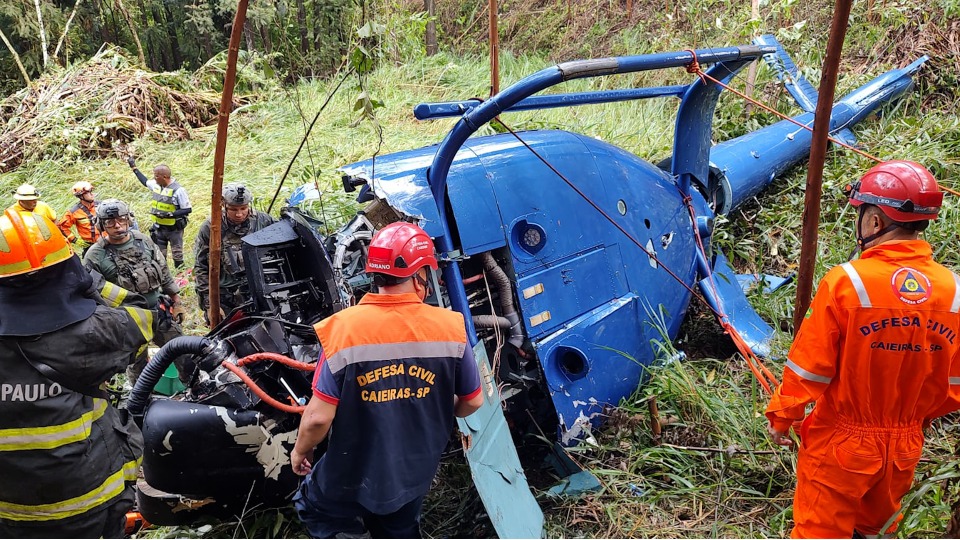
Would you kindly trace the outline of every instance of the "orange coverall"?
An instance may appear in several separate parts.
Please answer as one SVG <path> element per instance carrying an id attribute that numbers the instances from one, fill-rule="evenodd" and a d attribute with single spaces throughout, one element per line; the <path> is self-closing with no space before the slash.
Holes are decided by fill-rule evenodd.
<path id="1" fill-rule="evenodd" d="M 92 244 L 96 242 L 98 237 L 94 227 L 93 220 L 96 214 L 96 203 L 87 203 L 84 201 L 79 201 L 68 209 L 56 224 L 71 243 L 75 242 L 78 237 L 88 244 Z M 76 227 L 77 235 L 73 235 L 72 227 Z"/>
<path id="2" fill-rule="evenodd" d="M 793 538 L 850 538 L 854 531 L 874 536 L 900 508 L 900 498 L 909 490 L 924 442 L 923 427 L 933 419 L 960 407 L 960 278 L 933 260 L 930 245 L 922 240 L 888 241 L 864 251 L 860 259 L 834 268 L 824 277 L 789 353 L 782 380 L 765 412 L 775 430 L 786 433 L 793 422 L 804 418 L 806 404 L 817 402 L 813 411 L 801 424 L 794 511 Z"/>

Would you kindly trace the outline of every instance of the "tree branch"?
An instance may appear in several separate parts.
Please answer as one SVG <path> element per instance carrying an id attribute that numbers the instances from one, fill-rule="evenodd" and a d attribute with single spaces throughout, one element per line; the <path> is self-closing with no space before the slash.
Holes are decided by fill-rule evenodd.
<path id="1" fill-rule="evenodd" d="M 47 67 L 49 59 L 44 25 L 42 16 L 40 0 L 34 0 L 34 4 L 35 4 L 40 31 L 40 37 L 44 69 Z"/>
<path id="2" fill-rule="evenodd" d="M 0 37 L 10 52 L 24 79 L 28 86 L 31 82 L 31 81 L 24 67 L 18 54 L 6 37 L 2 30 L 0 30 Z"/>
<path id="3" fill-rule="evenodd" d="M 82 0 L 77 0 L 66 23 L 62 34 L 58 41 L 57 45 L 53 54 L 54 62 L 57 59 L 61 45 L 62 45 L 68 33 L 70 25 L 76 13 L 79 6 L 82 2 Z"/>
<path id="4" fill-rule="evenodd" d="M 134 24 L 129 13 L 126 9 L 121 0 L 115 0 L 117 6 L 123 15 L 128 25 L 138 50 L 139 59 L 142 66 L 146 67 L 145 55 Z"/>

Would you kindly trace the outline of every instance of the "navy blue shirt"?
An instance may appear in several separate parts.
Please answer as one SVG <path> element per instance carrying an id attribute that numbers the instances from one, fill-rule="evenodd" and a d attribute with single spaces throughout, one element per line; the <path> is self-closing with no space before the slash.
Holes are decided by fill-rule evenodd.
<path id="1" fill-rule="evenodd" d="M 355 501 L 376 514 L 390 513 L 427 492 L 438 467 L 441 455 L 455 427 L 454 396 L 469 400 L 481 392 L 480 379 L 472 349 L 467 345 L 462 314 L 423 304 L 414 294 L 392 295 L 367 294 L 359 305 L 345 310 L 318 324 L 317 331 L 324 349 L 314 378 L 314 396 L 338 406 L 329 437 L 328 450 L 317 463 L 310 478 L 325 497 L 345 501 Z"/>

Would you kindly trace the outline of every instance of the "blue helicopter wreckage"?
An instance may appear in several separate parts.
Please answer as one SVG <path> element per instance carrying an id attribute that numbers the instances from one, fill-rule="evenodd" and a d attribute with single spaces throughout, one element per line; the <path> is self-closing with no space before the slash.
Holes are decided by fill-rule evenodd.
<path id="1" fill-rule="evenodd" d="M 141 422 L 146 446 L 137 504 L 148 522 L 164 525 L 189 524 L 207 516 L 228 518 L 256 506 L 285 506 L 300 482 L 288 463 L 302 408 L 311 395 L 311 378 L 320 347 L 310 325 L 354 302 L 372 287 L 363 271 L 365 248 L 376 229 L 396 220 L 416 221 L 434 238 L 441 261 L 429 302 L 463 312 L 483 381 L 485 404 L 477 413 L 459 421 L 463 449 L 489 517 L 500 537 L 540 537 L 544 517 L 528 486 L 512 435 L 532 428 L 532 422 L 555 422 L 558 442 L 572 445 L 602 421 L 604 410 L 635 392 L 655 354 L 649 342 L 677 335 L 696 287 L 757 354 L 767 355 L 773 330 L 753 311 L 723 255 L 709 250 L 714 217 L 731 212 L 808 154 L 812 133 L 786 120 L 715 146 L 710 141 L 712 117 L 722 87 L 697 77 L 690 84 L 535 96 L 568 80 L 688 66 L 697 59 L 711 78 L 726 82 L 759 57 L 772 66 L 805 112 L 793 120 L 810 127 L 818 95 L 772 36 L 762 36 L 752 45 L 567 62 L 534 73 L 489 99 L 417 105 L 416 118 L 460 117 L 441 144 L 387 155 L 341 167 L 345 191 L 358 191 L 364 210 L 334 234 L 319 235 L 321 223 L 301 206 L 320 196 L 311 184 L 295 190 L 278 223 L 244 239 L 243 252 L 252 298 L 204 337 L 186 337 L 161 349 L 139 379 L 127 407 Z M 543 130 L 470 138 L 482 126 L 504 112 L 664 97 L 679 98 L 673 153 L 661 168 L 609 143 L 569 131 Z M 831 135 L 850 144 L 856 141 L 849 128 L 912 87 L 912 76 L 928 58 L 923 57 L 902 69 L 889 71 L 835 103 L 831 119 Z M 174 358 L 184 356 L 195 373 L 184 394 L 168 399 L 150 393 Z M 650 323 L 655 312 L 663 328 Z"/>

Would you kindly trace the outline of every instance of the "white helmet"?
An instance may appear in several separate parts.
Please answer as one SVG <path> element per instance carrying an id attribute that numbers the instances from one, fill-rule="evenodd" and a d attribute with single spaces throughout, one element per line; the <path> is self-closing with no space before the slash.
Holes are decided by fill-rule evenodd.
<path id="1" fill-rule="evenodd" d="M 14 199 L 24 201 L 37 200 L 40 198 L 40 194 L 33 185 L 27 184 L 21 184 L 14 193 Z"/>

